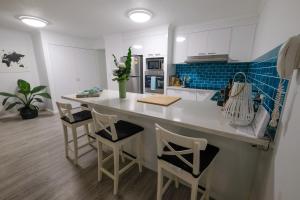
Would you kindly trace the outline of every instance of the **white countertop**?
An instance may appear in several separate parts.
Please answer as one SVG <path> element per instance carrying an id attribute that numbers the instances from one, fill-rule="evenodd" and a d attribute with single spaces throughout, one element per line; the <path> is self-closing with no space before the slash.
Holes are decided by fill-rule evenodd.
<path id="1" fill-rule="evenodd" d="M 76 95 L 67 95 L 62 97 L 62 98 L 73 101 L 90 104 L 93 106 L 103 107 L 125 113 L 131 115 L 149 117 L 161 121 L 179 126 L 196 130 L 209 134 L 212 134 L 245 142 L 252 144 L 267 146 L 269 141 L 265 139 L 259 139 L 247 133 L 244 133 L 232 126 L 224 119 L 220 107 L 218 107 L 214 101 L 206 100 L 199 102 L 187 100 L 180 100 L 169 106 L 161 106 L 137 102 L 138 99 L 152 94 L 145 94 L 127 93 L 127 99 L 119 99 L 118 91 L 110 90 L 104 90 L 99 97 L 87 98 L 76 98 Z"/>
<path id="2" fill-rule="evenodd" d="M 192 88 L 177 86 L 167 86 L 166 89 L 182 90 L 185 91 L 211 91 L 215 92 L 218 90 L 208 90 L 204 89 Z"/>

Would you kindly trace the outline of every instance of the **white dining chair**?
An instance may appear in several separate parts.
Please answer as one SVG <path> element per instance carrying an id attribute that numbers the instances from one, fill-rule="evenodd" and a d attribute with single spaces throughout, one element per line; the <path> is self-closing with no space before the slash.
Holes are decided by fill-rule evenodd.
<path id="1" fill-rule="evenodd" d="M 81 157 L 94 150 L 96 150 L 96 146 L 93 146 L 93 142 L 95 142 L 95 136 L 93 135 L 93 131 L 89 132 L 89 125 L 93 126 L 93 122 L 91 112 L 87 107 L 83 106 L 73 108 L 71 104 L 67 103 L 56 102 L 59 112 L 63 128 L 64 135 L 65 149 L 65 154 L 68 159 L 69 157 L 69 151 L 74 152 L 74 157 L 73 161 L 75 165 L 78 165 L 78 159 Z M 80 135 L 79 136 L 76 129 L 80 127 L 84 127 L 85 133 Z M 79 146 L 78 143 L 79 139 L 84 139 L 86 135 L 88 142 L 83 144 Z M 79 154 L 79 150 L 89 145 L 91 148 Z M 69 127 L 72 131 L 72 138 L 73 139 L 69 140 L 68 131 Z M 73 143 L 73 147 L 71 147 L 70 143 Z"/>
<path id="2" fill-rule="evenodd" d="M 208 200 L 210 195 L 210 185 L 212 170 L 214 164 L 215 158 L 219 151 L 219 148 L 209 144 L 207 144 L 207 140 L 202 138 L 195 138 L 183 136 L 169 131 L 156 124 L 155 123 L 156 129 L 157 150 L 158 166 L 157 195 L 157 200 L 161 200 L 165 192 L 174 179 L 176 188 L 178 188 L 178 179 L 183 181 L 191 186 L 191 200 L 196 200 L 198 190 L 202 193 L 201 200 L 203 199 Z M 205 187 L 199 186 L 199 181 L 203 176 L 203 174 L 206 174 L 206 183 Z M 163 183 L 164 172 L 168 172 L 171 176 L 165 185 Z"/>
<path id="3" fill-rule="evenodd" d="M 138 164 L 140 174 L 142 171 L 141 146 L 141 136 L 144 128 L 135 124 L 121 120 L 117 120 L 117 115 L 108 115 L 99 113 L 94 110 L 92 112 L 93 117 L 98 150 L 98 181 L 102 181 L 102 172 L 114 181 L 114 187 L 113 194 L 116 195 L 118 191 L 119 176 L 135 164 Z M 135 156 L 123 151 L 123 146 L 135 139 L 136 154 Z M 113 174 L 103 167 L 103 164 L 107 161 L 113 157 L 114 163 L 114 172 Z M 103 158 L 103 150 L 102 146 L 103 144 L 113 149 L 113 153 L 105 158 Z M 119 164 L 119 159 L 120 155 L 123 161 L 125 157 L 131 161 L 127 165 L 120 169 Z"/>

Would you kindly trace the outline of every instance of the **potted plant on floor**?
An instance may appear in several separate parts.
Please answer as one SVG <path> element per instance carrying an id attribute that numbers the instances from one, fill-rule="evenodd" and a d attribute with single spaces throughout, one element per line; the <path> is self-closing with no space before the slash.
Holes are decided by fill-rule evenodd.
<path id="1" fill-rule="evenodd" d="M 118 81 L 119 87 L 119 97 L 122 98 L 126 98 L 126 89 L 127 81 L 129 80 L 129 76 L 131 72 L 131 48 L 129 48 L 128 51 L 127 58 L 124 64 L 119 62 L 118 61 L 115 55 L 113 53 L 114 63 L 117 68 L 113 71 L 113 75 L 116 76 L 111 80 L 116 81 Z"/>
<path id="2" fill-rule="evenodd" d="M 6 110 L 9 110 L 16 106 L 17 107 L 20 114 L 23 119 L 30 119 L 34 118 L 38 116 L 38 111 L 39 109 L 38 104 L 43 102 L 43 99 L 40 97 L 48 98 L 46 99 L 51 99 L 51 96 L 44 90 L 48 87 L 46 86 L 40 86 L 34 87 L 32 90 L 30 85 L 27 81 L 19 79 L 17 82 L 18 88 L 16 93 L 14 94 L 9 93 L 5 92 L 0 92 L 0 96 L 4 96 L 5 98 L 2 103 L 3 106 L 7 105 Z M 12 99 L 12 101 L 8 100 Z"/>

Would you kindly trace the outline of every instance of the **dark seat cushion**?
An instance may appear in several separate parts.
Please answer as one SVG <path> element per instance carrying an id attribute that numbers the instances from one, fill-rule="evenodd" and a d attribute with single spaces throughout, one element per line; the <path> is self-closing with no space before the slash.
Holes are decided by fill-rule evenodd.
<path id="1" fill-rule="evenodd" d="M 70 120 L 67 116 L 62 117 L 61 119 L 67 122 L 72 124 L 75 123 L 76 123 L 87 120 L 92 119 L 92 116 L 90 111 L 84 110 L 85 111 L 81 111 L 73 114 L 72 113 L 74 120 L 72 123 Z"/>
<path id="2" fill-rule="evenodd" d="M 114 142 L 124 139 L 133 135 L 144 130 L 144 128 L 135 124 L 125 121 L 121 120 L 116 123 L 115 122 L 115 126 L 117 134 L 118 139 L 113 141 L 111 135 L 104 130 L 102 130 L 98 132 L 96 132 L 96 134 L 102 137 Z M 109 126 L 107 129 L 109 131 L 111 131 Z"/>
<path id="3" fill-rule="evenodd" d="M 176 156 L 174 155 L 162 155 L 160 158 L 158 155 L 158 159 L 160 159 L 172 164 L 190 173 L 196 178 L 200 176 L 202 172 L 206 169 L 215 157 L 219 151 L 219 148 L 215 146 L 208 144 L 205 150 L 204 151 L 200 151 L 200 173 L 198 174 L 193 174 L 193 169 Z M 177 145 L 173 143 L 169 143 L 172 148 L 177 151 L 187 150 L 187 148 Z M 189 154 L 182 155 L 185 159 L 191 163 L 193 163 L 193 153 Z M 164 151 L 170 151 L 168 147 L 164 147 Z"/>

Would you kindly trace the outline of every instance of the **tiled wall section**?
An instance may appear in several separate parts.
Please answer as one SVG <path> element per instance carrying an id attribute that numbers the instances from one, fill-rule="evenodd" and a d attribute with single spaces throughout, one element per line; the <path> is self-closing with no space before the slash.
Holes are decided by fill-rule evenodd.
<path id="1" fill-rule="evenodd" d="M 198 64 L 176 64 L 176 73 L 181 79 L 185 76 L 189 76 L 190 80 L 188 84 L 189 87 L 193 88 L 210 89 L 214 89 L 218 90 L 225 87 L 229 79 L 233 77 L 235 73 L 239 72 L 243 72 L 247 73 L 249 68 L 250 63 L 202 63 Z"/>
<path id="2" fill-rule="evenodd" d="M 280 79 L 276 69 L 277 63 L 277 58 L 280 47 L 280 46 L 262 56 L 251 63 L 249 67 L 248 76 L 249 81 L 253 83 L 253 88 L 257 90 L 266 96 L 266 98 L 264 102 L 264 107 L 271 113 L 273 109 L 278 86 Z M 283 80 L 284 86 L 284 92 L 283 97 L 284 99 L 285 95 L 288 85 L 288 80 Z"/>
<path id="3" fill-rule="evenodd" d="M 280 79 L 276 70 L 277 58 L 280 47 L 278 47 L 250 63 L 213 63 L 191 64 L 176 64 L 176 74 L 181 78 L 188 75 L 191 79 L 188 87 L 194 88 L 211 89 L 220 89 L 225 87 L 229 79 L 233 77 L 235 73 L 240 72 L 246 72 L 249 82 L 253 83 L 253 90 L 265 95 L 264 107 L 271 113 L 273 109 L 278 86 Z M 288 80 L 284 80 L 284 91 L 283 98 L 285 97 L 285 93 L 287 89 L 288 84 Z"/>

